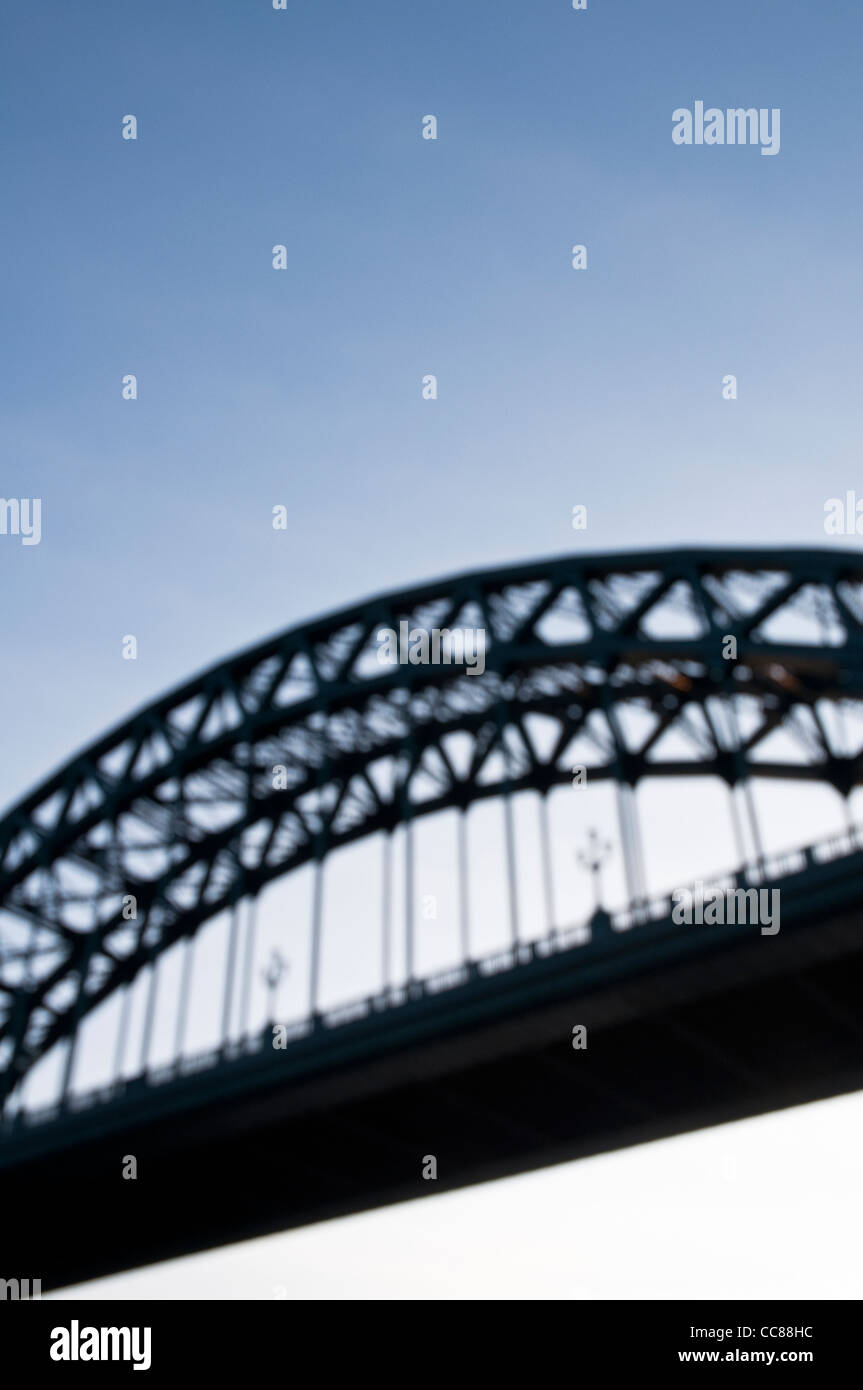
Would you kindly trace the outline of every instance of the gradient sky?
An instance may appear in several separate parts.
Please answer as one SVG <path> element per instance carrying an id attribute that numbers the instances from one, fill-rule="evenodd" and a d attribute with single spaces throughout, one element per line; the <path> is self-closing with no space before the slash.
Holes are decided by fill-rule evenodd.
<path id="1" fill-rule="evenodd" d="M 109 725 L 217 658 L 317 612 L 445 572 L 546 554 L 692 543 L 825 544 L 824 501 L 863 484 L 861 475 L 859 102 L 863 16 L 844 0 L 593 0 L 577 14 L 566 0 L 290 0 L 282 13 L 265 0 L 152 0 L 145 6 L 7 2 L 3 18 L 0 122 L 5 209 L 2 360 L 3 496 L 43 498 L 43 542 L 32 548 L 0 535 L 0 802 L 6 805 Z M 781 153 L 772 159 L 753 148 L 679 148 L 671 142 L 671 111 L 702 99 L 707 105 L 781 108 Z M 588 245 L 588 271 L 572 271 L 570 247 Z M 588 504 L 588 531 L 571 530 L 572 506 Z M 439 400 L 421 400 L 423 374 L 439 377 Z M 123 374 L 137 374 L 139 400 L 121 400 Z M 124 634 L 138 636 L 138 661 L 120 659 Z M 439 140 L 421 140 L 423 115 L 437 115 Z M 739 400 L 722 400 L 724 374 L 738 375 Z M 137 115 L 138 141 L 120 139 L 125 114 Z M 288 270 L 271 269 L 274 244 L 287 245 Z M 287 506 L 288 530 L 272 530 L 272 506 Z"/>

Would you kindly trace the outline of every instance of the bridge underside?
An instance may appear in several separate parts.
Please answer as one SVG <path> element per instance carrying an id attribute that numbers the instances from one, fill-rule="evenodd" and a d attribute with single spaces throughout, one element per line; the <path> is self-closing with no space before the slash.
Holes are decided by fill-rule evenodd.
<path id="1" fill-rule="evenodd" d="M 2 1172 L 4 1267 L 29 1271 L 50 1288 L 222 1244 L 553 1164 L 863 1087 L 863 1035 L 858 1004 L 863 988 L 863 910 L 821 886 L 817 895 L 795 894 L 795 915 L 774 938 L 746 926 L 729 945 L 728 928 L 641 927 L 629 941 L 596 931 L 591 945 L 407 1008 L 384 1031 L 386 1047 L 366 1045 L 361 1027 L 343 1029 L 323 1068 L 291 1075 L 291 1049 L 241 1058 L 211 1077 L 187 1078 L 148 1100 L 132 1095 L 127 1121 L 120 1108 L 74 1121 L 64 1142 L 61 1125 L 34 1132 L 7 1151 Z M 575 1023 L 588 1025 L 588 1049 L 574 1051 L 570 1034 Z M 125 1155 L 138 1158 L 137 1181 L 121 1178 Z M 438 1180 L 422 1179 L 426 1155 L 437 1157 Z"/>
<path id="2" fill-rule="evenodd" d="M 0 1266 L 53 1286 L 254 1236 L 863 1087 L 863 1037 L 857 1007 L 863 970 L 863 838 L 852 829 L 849 799 L 863 784 L 863 559 L 854 551 L 697 549 L 555 559 L 470 573 L 379 596 L 291 629 L 213 666 L 100 737 L 0 817 Z M 762 937 L 756 927 L 673 927 L 667 898 L 645 907 L 647 887 L 637 792 L 643 781 L 707 777 L 726 785 L 738 887 L 776 878 L 782 893 L 781 934 Z M 541 890 L 531 926 L 549 931 L 559 918 L 553 847 L 572 838 L 549 814 L 553 791 L 614 783 L 627 907 L 617 933 L 598 921 L 587 946 L 567 937 L 525 945 L 519 895 Z M 312 886 L 308 929 L 279 935 L 308 954 L 304 1013 L 283 1052 L 253 1028 L 277 1008 L 280 953 L 261 971 L 257 904 L 271 883 L 305 869 Z M 850 829 L 827 844 L 765 860 L 754 782 L 821 784 L 845 800 Z M 421 827 L 448 815 L 460 961 L 444 978 L 417 979 Z M 472 902 L 491 861 L 474 848 L 475 807 L 501 802 L 510 959 L 476 963 Z M 370 927 L 352 935 L 337 987 L 322 976 L 327 866 L 364 840 L 381 873 L 354 880 Z M 226 928 L 219 1046 L 205 1058 L 187 1055 L 188 1008 L 216 976 L 195 974 L 197 933 L 221 917 Z M 485 634 L 485 670 L 440 660 L 381 662 L 380 632 Z M 89 1096 L 86 1050 L 117 1004 L 112 1082 Z M 354 978 L 380 980 L 387 996 L 326 1012 L 321 1001 L 346 990 Z M 56 1061 L 55 1111 L 26 1111 L 46 1077 Z M 167 1032 L 152 1059 L 170 983 L 178 986 Z M 528 793 L 536 799 L 536 834 L 520 839 Z M 590 791 L 571 794 L 569 820 L 584 821 Z M 573 1025 L 588 1026 L 588 1050 L 572 1049 Z M 137 1180 L 122 1178 L 126 1155 L 137 1158 Z M 437 1158 L 437 1180 L 422 1179 L 427 1155 Z M 689 814 L 685 796 L 664 831 Z M 358 970 L 373 949 L 380 973 Z"/>

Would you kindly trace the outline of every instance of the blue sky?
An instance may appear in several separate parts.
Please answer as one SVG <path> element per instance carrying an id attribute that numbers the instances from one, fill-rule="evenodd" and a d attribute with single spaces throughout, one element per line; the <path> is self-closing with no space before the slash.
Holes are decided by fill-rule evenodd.
<path id="1" fill-rule="evenodd" d="M 45 539 L 30 549 L 2 538 L 2 705 L 6 800 L 122 713 L 220 655 L 316 611 L 428 575 L 544 553 L 695 541 L 823 542 L 823 500 L 855 485 L 859 435 L 859 186 L 853 150 L 863 20 L 843 4 L 627 4 L 595 0 L 584 13 L 556 3 L 290 3 L 286 13 L 257 4 L 12 5 L 5 22 L 3 104 L 7 284 L 3 357 L 4 496 L 42 496 Z M 756 148 L 677 148 L 670 139 L 672 109 L 696 101 L 782 108 L 782 151 L 764 159 Z M 138 663 L 120 661 L 120 638 L 139 637 Z M 571 531 L 571 507 L 589 505 L 588 531 Z M 439 376 L 438 401 L 420 399 L 424 373 Z M 588 271 L 571 270 L 573 243 L 588 245 Z M 724 373 L 739 376 L 739 400 L 721 400 Z M 139 400 L 121 400 L 121 377 L 138 375 Z M 421 117 L 437 114 L 439 140 L 421 140 Z M 271 507 L 288 506 L 288 531 L 272 532 Z M 288 246 L 289 270 L 271 269 L 273 244 Z M 138 116 L 138 141 L 120 139 L 124 114 Z"/>
<path id="2" fill-rule="evenodd" d="M 265 0 L 153 0 L 145 6 L 8 2 L 0 93 L 6 278 L 0 370 L 3 441 L 2 496 L 43 498 L 43 542 L 32 548 L 0 535 L 0 800 L 4 805 L 129 711 L 223 655 L 309 615 L 433 575 L 537 555 L 686 543 L 826 544 L 823 504 L 861 479 L 859 82 L 863 18 L 846 0 L 594 1 L 577 14 L 566 0 L 290 0 L 282 13 Z M 672 110 L 695 103 L 781 109 L 781 153 L 772 159 L 753 148 L 679 148 L 671 142 Z M 588 531 L 571 530 L 573 504 L 589 506 Z M 572 244 L 588 245 L 588 270 L 572 271 Z M 121 638 L 138 636 L 138 661 L 121 660 Z M 138 400 L 120 399 L 124 374 L 138 376 Z M 424 374 L 439 377 L 439 399 L 421 399 Z M 421 140 L 421 119 L 436 114 L 439 139 Z M 722 400 L 724 374 L 738 376 L 739 399 Z M 288 247 L 288 270 L 271 269 L 274 244 Z M 126 113 L 138 118 L 138 141 L 120 138 Z M 272 530 L 273 505 L 287 506 L 288 530 Z"/>

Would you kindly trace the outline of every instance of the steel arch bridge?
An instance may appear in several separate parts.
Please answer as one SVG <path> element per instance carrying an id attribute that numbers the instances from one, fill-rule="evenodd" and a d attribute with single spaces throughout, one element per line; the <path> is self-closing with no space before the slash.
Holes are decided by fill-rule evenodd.
<path id="1" fill-rule="evenodd" d="M 647 900 L 634 789 L 645 779 L 715 776 L 740 800 L 738 882 L 768 882 L 802 872 L 800 902 L 818 901 L 810 878 L 839 859 L 845 889 L 859 867 L 855 836 L 828 854 L 806 849 L 797 865 L 766 863 L 750 788 L 754 778 L 827 783 L 846 799 L 863 779 L 863 747 L 848 742 L 839 713 L 863 714 L 863 555 L 835 549 L 692 549 L 559 558 L 474 572 L 379 597 L 297 627 L 222 662 L 145 708 L 81 752 L 0 820 L 0 1060 L 6 1119 L 0 1162 L 26 1168 L 63 1133 L 70 1143 L 85 1121 L 70 1094 L 77 1038 L 87 1016 L 149 969 L 138 1089 L 123 1082 L 97 1096 L 92 1111 L 106 1116 L 145 1089 L 161 957 L 221 912 L 234 913 L 227 951 L 223 1045 L 206 1064 L 222 1078 L 246 1047 L 228 1042 L 228 1021 L 247 1009 L 248 963 L 239 960 L 237 905 L 303 865 L 314 865 L 307 1022 L 296 1037 L 309 1054 L 326 1053 L 319 996 L 324 872 L 329 857 L 342 846 L 400 829 L 405 846 L 405 980 L 398 1000 L 434 1022 L 433 996 L 415 970 L 412 827 L 423 817 L 499 798 L 505 813 L 512 979 L 540 964 L 541 949 L 523 942 L 518 909 L 518 848 L 510 805 L 520 792 L 547 793 L 572 781 L 574 748 L 590 782 L 611 781 L 618 787 L 629 906 L 611 925 L 651 932 L 669 905 Z M 381 630 L 408 634 L 484 632 L 484 671 L 451 661 L 381 663 Z M 16 1102 L 25 1080 L 57 1048 L 65 1049 L 60 1099 L 37 1127 Z M 543 970 L 564 961 L 547 851 L 543 882 L 550 941 Z M 462 896 L 462 962 L 449 985 L 481 988 Z M 625 976 L 635 939 L 623 932 L 613 942 L 617 978 Z M 597 914 L 591 942 L 598 949 L 608 915 Z M 469 853 L 459 815 L 459 871 Z M 554 736 L 537 740 L 537 718 Z M 634 736 L 630 712 L 639 711 L 639 735 Z M 378 1026 L 399 1033 L 383 1012 Z M 250 1082 L 247 1056 L 238 1086 Z M 470 751 L 456 759 L 454 738 Z"/>

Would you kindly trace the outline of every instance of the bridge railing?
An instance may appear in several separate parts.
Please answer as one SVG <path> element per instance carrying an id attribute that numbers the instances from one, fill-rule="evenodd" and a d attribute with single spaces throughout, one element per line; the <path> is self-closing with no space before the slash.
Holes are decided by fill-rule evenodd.
<path id="1" fill-rule="evenodd" d="M 436 996 L 480 978 L 486 978 L 587 944 L 593 939 L 596 918 L 553 931 L 546 936 L 518 944 L 471 962 L 452 967 L 409 985 L 394 986 L 377 994 L 284 1025 L 286 1043 L 311 1038 L 318 1030 L 332 1030 L 423 998 Z M 4 1133 L 49 1123 L 70 1112 L 80 1113 L 183 1078 L 209 1071 L 223 1063 L 262 1052 L 274 1021 L 270 1021 L 264 1028 L 216 1048 L 185 1056 L 170 1064 L 81 1093 L 68 1095 L 65 1105 L 57 1102 L 28 1111 L 21 1110 L 5 1122 Z M 857 826 L 801 849 L 764 856 L 758 865 L 691 882 L 685 889 L 694 896 L 714 890 L 730 891 L 784 879 L 863 851 L 863 827 Z M 672 893 L 664 893 L 610 914 L 606 919 L 614 933 L 625 933 L 644 924 L 670 919 L 674 904 Z"/>
<path id="2" fill-rule="evenodd" d="M 863 851 L 863 826 L 852 826 L 846 831 L 809 846 L 762 856 L 760 860 L 744 867 L 682 885 L 671 892 L 683 890 L 694 895 L 698 887 L 705 892 L 713 890 L 725 891 L 758 886 L 803 873 L 808 869 Z M 630 905 L 610 915 L 614 930 L 625 931 L 645 922 L 670 916 L 674 905 L 672 893 L 665 893 Z"/>

